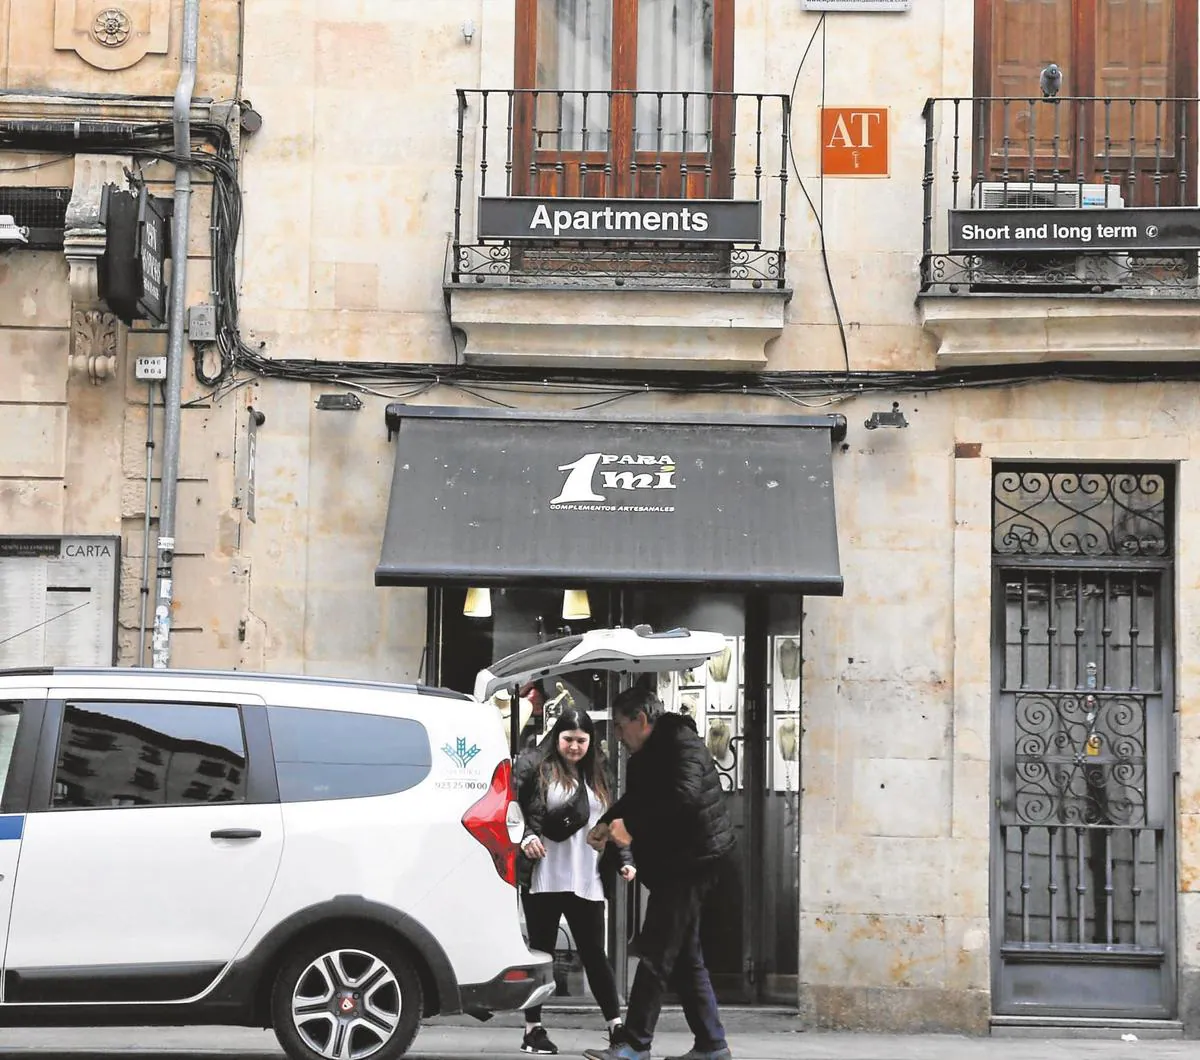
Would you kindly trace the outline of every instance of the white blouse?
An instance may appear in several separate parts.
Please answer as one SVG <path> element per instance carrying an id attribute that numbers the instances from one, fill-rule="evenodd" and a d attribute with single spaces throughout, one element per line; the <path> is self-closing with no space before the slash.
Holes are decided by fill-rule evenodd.
<path id="1" fill-rule="evenodd" d="M 586 839 L 589 831 L 598 821 L 604 809 L 594 791 L 588 786 L 589 818 L 586 824 L 565 840 L 556 842 L 541 838 L 547 855 L 535 862 L 530 893 L 572 892 L 581 898 L 591 901 L 604 901 L 604 893 L 597 869 L 599 854 L 588 845 Z M 556 781 L 551 781 L 547 789 L 547 808 L 552 809 L 563 805 L 575 797 L 575 788 L 565 788 Z"/>

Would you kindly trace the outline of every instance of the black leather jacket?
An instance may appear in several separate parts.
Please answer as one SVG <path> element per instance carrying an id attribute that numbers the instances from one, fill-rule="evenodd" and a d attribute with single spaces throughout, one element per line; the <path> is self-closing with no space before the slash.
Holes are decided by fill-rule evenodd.
<path id="1" fill-rule="evenodd" d="M 518 758 L 514 771 L 514 784 L 518 802 L 524 815 L 525 829 L 522 841 L 530 836 L 536 836 L 547 842 L 542 831 L 543 823 L 547 810 L 543 787 L 538 778 L 539 763 L 548 771 L 538 748 L 527 750 Z M 621 866 L 635 864 L 630 849 L 620 847 L 614 843 L 609 843 L 598 862 L 598 870 L 606 887 L 611 886 L 615 872 Z M 527 889 L 531 885 L 534 862 L 521 851 L 518 855 L 518 878 L 520 886 Z"/>

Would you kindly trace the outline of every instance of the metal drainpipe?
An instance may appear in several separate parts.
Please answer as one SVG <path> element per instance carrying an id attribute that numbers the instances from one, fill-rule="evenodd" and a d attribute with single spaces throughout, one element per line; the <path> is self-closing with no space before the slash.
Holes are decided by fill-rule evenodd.
<path id="1" fill-rule="evenodd" d="M 184 0 L 180 77 L 174 99 L 175 162 L 174 207 L 172 237 L 172 274 L 167 375 L 164 398 L 165 414 L 157 554 L 157 593 L 152 640 L 153 668 L 167 668 L 170 664 L 170 638 L 174 595 L 173 584 L 174 539 L 181 428 L 181 399 L 184 344 L 187 256 L 191 186 L 191 135 L 190 112 L 196 76 L 200 0 Z"/>
<path id="2" fill-rule="evenodd" d="M 149 596 L 151 591 L 150 578 L 150 550 L 153 457 L 155 445 L 154 428 L 154 383 L 150 381 L 147 385 L 147 424 L 143 543 L 143 557 L 142 578 L 140 590 L 139 651 L 136 666 L 143 667 L 146 661 L 147 618 Z"/>

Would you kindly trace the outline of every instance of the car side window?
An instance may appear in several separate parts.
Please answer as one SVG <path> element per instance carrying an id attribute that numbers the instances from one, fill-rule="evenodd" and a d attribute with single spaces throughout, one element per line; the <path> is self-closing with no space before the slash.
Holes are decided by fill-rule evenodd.
<path id="1" fill-rule="evenodd" d="M 421 723 L 412 719 L 319 709 L 268 707 L 268 712 L 281 802 L 297 802 L 366 797 L 398 793 L 418 785 L 431 771 L 431 750 L 427 731 Z"/>
<path id="2" fill-rule="evenodd" d="M 51 806 L 58 809 L 210 804 L 246 801 L 247 757 L 239 710 L 234 706 L 190 703 L 131 702 L 67 702 L 61 727 Z"/>
<path id="3" fill-rule="evenodd" d="M 16 734 L 20 718 L 20 710 L 21 704 L 17 702 L 0 702 L 0 796 L 4 792 L 13 756 Z"/>

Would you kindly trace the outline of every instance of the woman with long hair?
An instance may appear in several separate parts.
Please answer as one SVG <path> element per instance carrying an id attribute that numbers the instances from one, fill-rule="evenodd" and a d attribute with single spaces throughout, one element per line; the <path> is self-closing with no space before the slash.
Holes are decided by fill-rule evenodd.
<path id="1" fill-rule="evenodd" d="M 612 802 L 612 793 L 592 721 L 587 712 L 572 706 L 564 708 L 544 740 L 519 758 L 516 773 L 517 798 L 525 816 L 526 832 L 521 844 L 521 895 L 531 949 L 554 953 L 560 921 L 565 916 L 593 993 L 608 1025 L 610 1038 L 620 1022 L 620 1003 L 613 970 L 604 950 L 604 888 L 600 873 L 601 863 L 609 861 L 587 844 L 587 834 Z M 527 1010 L 522 1052 L 551 1055 L 559 1052 L 541 1023 L 541 1005 Z M 610 846 L 620 864 L 619 874 L 628 882 L 636 873 L 627 849 Z"/>

